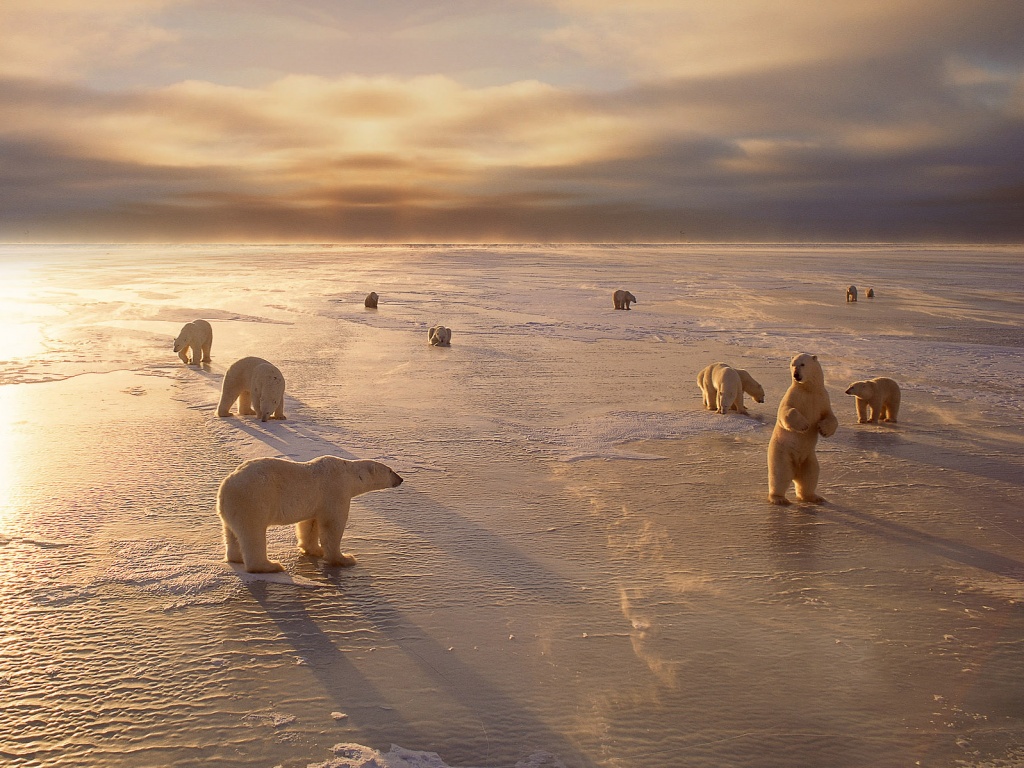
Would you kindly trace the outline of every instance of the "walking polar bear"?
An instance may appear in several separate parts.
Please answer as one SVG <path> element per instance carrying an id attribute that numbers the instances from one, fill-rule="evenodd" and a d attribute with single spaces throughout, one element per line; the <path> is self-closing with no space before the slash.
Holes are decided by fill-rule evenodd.
<path id="1" fill-rule="evenodd" d="M 638 303 L 636 298 L 631 292 L 619 289 L 613 293 L 613 302 L 615 310 L 630 310 L 630 303 Z"/>
<path id="2" fill-rule="evenodd" d="M 825 500 L 816 493 L 820 470 L 815 451 L 818 436 L 831 437 L 838 427 L 838 421 L 831 407 L 829 396 L 824 384 L 824 374 L 816 356 L 808 354 L 799 354 L 792 359 L 790 366 L 793 381 L 779 404 L 776 423 L 768 448 L 769 502 L 778 505 L 790 505 L 786 495 L 791 483 L 795 483 L 797 499 L 811 503 L 820 503 Z"/>
<path id="3" fill-rule="evenodd" d="M 744 393 L 748 394 L 759 403 L 764 403 L 765 393 L 763 388 L 745 369 L 736 369 L 723 362 L 708 365 L 698 374 L 697 382 L 702 392 L 704 408 L 724 414 L 731 410 L 735 410 L 742 414 L 748 414 L 743 398 Z"/>
<path id="4" fill-rule="evenodd" d="M 855 396 L 858 416 L 858 423 L 877 423 L 880 416 L 884 422 L 896 423 L 901 399 L 901 391 L 896 381 L 886 377 L 876 378 L 852 383 L 844 393 Z"/>
<path id="5" fill-rule="evenodd" d="M 284 570 L 283 565 L 267 558 L 267 527 L 274 525 L 295 525 L 298 547 L 306 555 L 324 558 L 327 566 L 353 566 L 355 557 L 341 552 L 341 541 L 349 516 L 351 498 L 366 492 L 400 486 L 404 479 L 385 464 L 368 460 L 351 461 L 328 455 L 304 463 L 278 458 L 262 458 L 244 462 L 223 480 L 218 490 L 217 511 L 222 521 L 224 542 L 227 562 L 244 564 L 246 571 L 252 573 L 270 573 Z"/>
<path id="6" fill-rule="evenodd" d="M 450 346 L 452 330 L 441 325 L 431 327 L 428 331 L 428 343 L 432 346 Z"/>
<path id="7" fill-rule="evenodd" d="M 173 343 L 173 350 L 185 364 L 200 365 L 200 363 L 207 363 L 211 361 L 210 352 L 212 347 L 213 333 L 210 323 L 205 320 L 198 319 L 184 325 Z M 187 352 L 191 351 L 191 361 Z"/>
<path id="8" fill-rule="evenodd" d="M 272 419 L 285 420 L 284 402 L 285 381 L 280 369 L 260 357 L 246 357 L 237 361 L 230 366 L 224 376 L 221 396 L 217 411 L 218 417 L 228 417 L 232 415 L 230 409 L 237 399 L 239 406 L 238 411 L 239 415 L 258 415 L 262 422 Z"/>

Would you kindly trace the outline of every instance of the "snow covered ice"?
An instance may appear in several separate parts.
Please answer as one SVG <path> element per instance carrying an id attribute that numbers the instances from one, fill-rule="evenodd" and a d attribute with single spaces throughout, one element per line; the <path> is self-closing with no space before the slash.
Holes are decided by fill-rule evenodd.
<path id="1" fill-rule="evenodd" d="M 1024 253 L 1019 247 L 919 246 L 153 246 L 0 246 L 0 407 L 0 762 L 16 766 L 342 766 L 518 768 L 1008 766 L 1024 764 L 1024 357 Z M 324 454 L 384 461 L 406 479 L 400 488 L 356 498 L 342 548 L 359 559 L 353 569 L 331 569 L 298 554 L 291 529 L 273 529 L 268 550 L 287 572 L 256 576 L 225 564 L 214 502 L 219 481 L 245 459 L 266 455 L 305 460 Z M 841 427 L 818 445 L 824 506 L 767 504 L 766 447 L 794 353 L 818 354 Z M 221 377 L 229 364 L 246 354 L 266 358 L 285 374 L 287 422 L 215 417 Z M 749 370 L 768 393 L 746 416 L 703 411 L 696 372 L 719 359 Z M 849 382 L 884 374 L 904 390 L 899 425 L 858 425 Z M 200 317 L 214 325 L 211 365 L 183 366 L 170 347 L 182 324 Z M 451 348 L 429 347 L 426 329 L 439 323 L 453 330 Z M 618 287 L 639 299 L 628 313 L 611 306 Z M 844 301 L 850 283 L 862 291 L 857 304 Z M 370 290 L 381 296 L 376 311 L 363 306 Z"/>

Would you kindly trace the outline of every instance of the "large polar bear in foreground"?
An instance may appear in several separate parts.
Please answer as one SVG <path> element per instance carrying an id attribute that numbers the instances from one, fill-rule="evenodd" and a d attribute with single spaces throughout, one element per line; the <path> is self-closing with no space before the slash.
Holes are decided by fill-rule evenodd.
<path id="1" fill-rule="evenodd" d="M 708 365 L 698 374 L 697 382 L 702 392 L 704 408 L 724 414 L 733 409 L 742 414 L 748 414 L 743 399 L 744 393 L 751 395 L 758 403 L 764 403 L 765 393 L 763 388 L 745 369 L 736 369 L 723 362 Z"/>
<path id="2" fill-rule="evenodd" d="M 858 416 L 858 423 L 877 423 L 880 416 L 884 422 L 896 423 L 901 399 L 901 392 L 897 382 L 890 378 L 878 377 L 873 379 L 854 382 L 844 393 L 855 396 Z"/>
<path id="3" fill-rule="evenodd" d="M 824 384 L 824 375 L 816 356 L 801 353 L 793 358 L 790 364 L 793 381 L 779 404 L 776 423 L 768 448 L 769 502 L 778 505 L 790 505 L 786 495 L 791 483 L 795 483 L 797 498 L 803 502 L 820 503 L 825 500 L 816 494 L 819 470 L 815 449 L 819 434 L 827 438 L 834 434 L 839 423 L 832 410 L 829 396 Z"/>
<path id="4" fill-rule="evenodd" d="M 200 363 L 207 363 L 211 361 L 210 352 L 212 347 L 213 333 L 210 323 L 205 320 L 198 319 L 184 325 L 173 343 L 173 350 L 185 364 L 200 365 Z M 191 361 L 187 352 L 191 351 Z"/>
<path id="5" fill-rule="evenodd" d="M 230 409 L 237 399 L 239 404 L 239 415 L 258 415 L 263 423 L 270 419 L 286 419 L 284 412 L 284 402 L 285 380 L 280 370 L 266 360 L 256 357 L 246 357 L 237 361 L 230 366 L 224 376 L 221 396 L 216 415 L 223 417 L 232 416 Z"/>
<path id="6" fill-rule="evenodd" d="M 386 465 L 370 460 L 351 461 L 328 455 L 304 463 L 277 458 L 262 458 L 244 462 L 223 480 L 218 490 L 217 511 L 223 522 L 223 536 L 228 563 L 243 563 L 249 573 L 270 573 L 285 570 L 281 564 L 268 559 L 266 534 L 268 526 L 295 524 L 298 547 L 306 555 L 325 558 L 327 566 L 353 566 L 356 558 L 341 552 L 341 541 L 349 516 L 351 498 L 373 490 L 397 487 L 404 479 Z"/>

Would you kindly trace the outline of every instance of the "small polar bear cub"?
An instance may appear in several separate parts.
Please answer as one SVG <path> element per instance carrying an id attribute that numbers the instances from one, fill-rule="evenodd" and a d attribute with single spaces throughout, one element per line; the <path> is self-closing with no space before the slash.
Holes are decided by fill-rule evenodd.
<path id="1" fill-rule="evenodd" d="M 613 299 L 614 309 L 619 310 L 630 310 L 630 303 L 638 303 L 636 298 L 631 292 L 619 289 L 613 293 Z"/>
<path id="2" fill-rule="evenodd" d="M 884 422 L 896 423 L 901 399 L 901 392 L 897 383 L 890 378 L 878 377 L 873 379 L 853 382 L 844 393 L 855 396 L 858 419 L 858 423 L 877 423 L 880 416 Z"/>
<path id="3" fill-rule="evenodd" d="M 765 393 L 763 388 L 745 369 L 735 369 L 722 361 L 705 367 L 698 375 L 697 382 L 702 392 L 704 408 L 724 414 L 731 410 L 735 410 L 741 414 L 748 414 L 743 397 L 744 393 L 748 394 L 759 403 L 764 403 Z"/>
<path id="4" fill-rule="evenodd" d="M 258 415 L 262 422 L 272 419 L 285 420 L 284 403 L 285 380 L 280 370 L 266 360 L 256 357 L 246 357 L 237 361 L 230 366 L 225 374 L 222 385 L 222 392 L 217 411 L 218 417 L 231 417 L 230 409 L 237 399 L 239 415 Z"/>
<path id="5" fill-rule="evenodd" d="M 211 361 L 210 353 L 212 346 L 213 334 L 211 324 L 201 318 L 184 325 L 173 343 L 173 350 L 185 364 L 200 365 L 200 363 L 207 363 Z M 191 362 L 189 356 L 188 351 L 191 351 Z"/>
<path id="6" fill-rule="evenodd" d="M 324 558 L 327 566 L 353 566 L 355 557 L 341 552 L 341 541 L 348 520 L 351 498 L 371 491 L 396 487 L 402 484 L 403 478 L 386 465 L 370 460 L 351 461 L 328 455 L 304 463 L 278 458 L 262 458 L 244 462 L 221 482 L 217 497 L 217 511 L 222 521 L 226 562 L 243 563 L 246 571 L 252 573 L 270 573 L 284 570 L 283 565 L 267 558 L 267 527 L 274 525 L 295 525 L 298 547 L 306 555 Z"/>
<path id="7" fill-rule="evenodd" d="M 364 307 L 369 308 L 377 308 L 378 304 L 379 297 L 377 293 L 372 291 L 364 298 Z"/>
<path id="8" fill-rule="evenodd" d="M 431 327 L 428 331 L 428 343 L 432 346 L 450 346 L 452 330 L 441 325 Z"/>
<path id="9" fill-rule="evenodd" d="M 858 298 L 858 291 L 855 285 L 851 285 L 847 288 L 846 297 L 847 302 L 857 302 Z"/>

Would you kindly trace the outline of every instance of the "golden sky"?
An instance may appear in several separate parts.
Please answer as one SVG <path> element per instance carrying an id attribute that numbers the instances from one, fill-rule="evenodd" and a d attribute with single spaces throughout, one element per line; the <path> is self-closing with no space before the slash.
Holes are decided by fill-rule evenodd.
<path id="1" fill-rule="evenodd" d="M 1024 240 L 1024 3 L 1014 0 L 737 0 L 728 4 L 695 0 L 454 0 L 438 3 L 397 0 L 4 0 L 0 5 L 0 241 L 614 241 L 870 239 Z"/>

